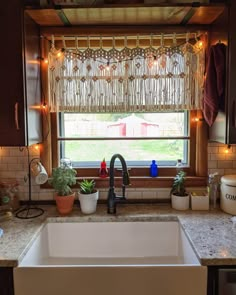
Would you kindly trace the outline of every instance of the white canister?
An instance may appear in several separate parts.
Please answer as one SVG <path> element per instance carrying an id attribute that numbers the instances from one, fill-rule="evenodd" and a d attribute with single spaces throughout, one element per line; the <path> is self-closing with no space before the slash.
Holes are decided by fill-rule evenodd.
<path id="1" fill-rule="evenodd" d="M 236 215 L 236 175 L 226 175 L 221 177 L 221 192 L 220 205 L 222 210 L 227 213 L 234 215 Z"/>

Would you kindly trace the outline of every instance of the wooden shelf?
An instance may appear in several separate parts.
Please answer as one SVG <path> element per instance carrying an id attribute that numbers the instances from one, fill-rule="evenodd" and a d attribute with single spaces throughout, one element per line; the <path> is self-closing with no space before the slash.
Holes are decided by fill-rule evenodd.
<path id="1" fill-rule="evenodd" d="M 202 4 L 194 5 L 190 4 L 161 4 L 157 5 L 139 4 L 134 6 L 128 5 L 111 5 L 99 7 L 84 7 L 64 8 L 34 9 L 28 9 L 26 10 L 33 20 L 41 26 L 70 26 L 93 25 L 102 25 L 100 26 L 109 25 L 177 25 L 200 24 L 204 24 L 208 25 L 215 21 L 224 10 L 226 6 L 223 4 Z"/>

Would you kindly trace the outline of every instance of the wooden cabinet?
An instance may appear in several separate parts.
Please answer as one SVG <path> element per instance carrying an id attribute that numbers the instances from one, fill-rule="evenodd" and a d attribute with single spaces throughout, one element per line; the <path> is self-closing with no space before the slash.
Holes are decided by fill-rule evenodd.
<path id="1" fill-rule="evenodd" d="M 223 295 L 221 294 L 227 295 L 231 295 L 235 294 L 236 286 L 236 266 L 234 265 L 227 265 L 217 266 L 211 265 L 213 266 L 208 266 L 208 282 L 207 295 Z"/>
<path id="2" fill-rule="evenodd" d="M 221 107 L 218 115 L 214 124 L 210 129 L 210 140 L 221 142 L 227 144 L 236 144 L 236 78 L 236 41 L 235 37 L 236 33 L 236 1 L 232 0 L 229 7 L 222 16 L 217 23 L 213 25 L 211 34 L 210 35 L 210 42 L 213 44 L 220 40 L 228 44 L 227 51 L 227 59 L 226 88 L 226 97 L 225 101 Z"/>
<path id="3" fill-rule="evenodd" d="M 0 36 L 1 40 L 0 53 L 1 58 L 0 75 L 0 101 L 1 105 L 0 110 L 0 146 L 23 146 L 33 144 L 41 141 L 41 116 L 39 106 L 41 101 L 40 80 L 40 62 L 39 58 L 40 54 L 39 47 L 39 28 L 29 16 L 24 14 L 23 1 L 15 0 L 11 0 L 2 5 L 0 11 Z"/>
<path id="4" fill-rule="evenodd" d="M 14 291 L 13 276 L 13 268 L 11 267 L 0 267 L 0 294 L 3 295 L 14 295 Z"/>
<path id="5" fill-rule="evenodd" d="M 228 85 L 228 102 L 226 105 L 226 114 L 227 112 L 226 121 L 227 132 L 226 135 L 226 143 L 231 144 L 236 144 L 236 81 L 236 41 L 235 37 L 236 33 L 236 2 L 232 0 L 229 11 L 229 37 L 228 46 L 229 50 L 228 63 L 229 67 L 228 68 L 228 77 L 227 81 Z"/>

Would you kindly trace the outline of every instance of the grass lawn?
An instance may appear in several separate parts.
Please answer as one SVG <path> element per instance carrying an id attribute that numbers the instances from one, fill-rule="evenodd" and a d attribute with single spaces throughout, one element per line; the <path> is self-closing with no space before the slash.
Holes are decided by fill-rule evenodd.
<path id="1" fill-rule="evenodd" d="M 65 157 L 69 158 L 73 161 L 100 161 L 104 158 L 109 161 L 113 154 L 118 153 L 122 154 L 127 161 L 132 161 L 136 160 L 143 161 L 149 161 L 153 159 L 158 161 L 162 160 L 169 161 L 175 161 L 180 158 L 183 159 L 183 152 L 184 140 L 133 140 L 135 141 L 127 140 L 119 140 L 113 141 L 109 140 L 105 141 L 93 141 L 90 140 L 86 141 L 70 141 L 65 143 Z"/>

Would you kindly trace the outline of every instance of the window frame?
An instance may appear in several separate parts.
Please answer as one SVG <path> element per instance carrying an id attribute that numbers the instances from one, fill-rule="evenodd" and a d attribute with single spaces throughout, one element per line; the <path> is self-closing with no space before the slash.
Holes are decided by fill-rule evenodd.
<path id="1" fill-rule="evenodd" d="M 189 111 L 180 111 L 183 115 L 185 124 L 184 127 L 184 134 L 178 136 L 178 135 L 172 137 L 164 136 L 166 137 L 159 136 L 161 137 L 155 136 L 148 136 L 140 137 L 142 136 L 134 137 L 125 136 L 97 137 L 90 137 L 86 136 L 74 137 L 70 137 L 65 135 L 65 114 L 71 114 L 67 112 L 62 112 L 58 113 L 57 118 L 59 129 L 58 127 L 59 133 L 57 139 L 59 141 L 58 145 L 59 149 L 59 154 L 60 158 L 66 158 L 65 151 L 65 143 L 71 141 L 90 141 L 97 140 L 106 142 L 107 141 L 121 141 L 146 140 L 162 140 L 175 139 L 184 141 L 183 149 L 184 157 L 182 157 L 183 163 L 189 163 L 189 143 L 190 141 L 189 128 L 190 130 L 189 123 L 190 118 Z M 126 158 L 126 162 L 130 169 L 146 167 L 150 167 L 150 161 L 144 160 L 146 161 L 138 161 L 138 159 L 132 160 L 127 160 Z M 73 167 L 77 168 L 77 166 L 81 168 L 81 167 L 88 168 L 99 167 L 101 161 L 97 160 L 97 161 L 88 162 L 86 165 L 86 161 L 72 161 Z M 162 160 L 158 161 L 159 167 L 175 167 L 176 163 L 176 160 L 170 160 L 166 161 Z M 106 158 L 107 165 L 109 165 L 110 160 Z M 121 167 L 119 162 L 115 165 Z M 168 113 L 174 113 L 169 111 Z M 161 113 L 160 111 L 156 113 Z M 155 112 L 151 113 L 155 114 Z"/>
<path id="2" fill-rule="evenodd" d="M 205 122 L 201 121 L 196 122 L 194 119 L 195 118 L 202 114 L 198 111 L 190 111 L 189 128 L 190 128 L 189 132 L 190 136 L 189 145 L 189 166 L 184 168 L 187 174 L 187 184 L 198 186 L 202 186 L 206 185 L 206 169 L 203 167 L 201 168 L 202 172 L 198 173 L 197 168 L 196 161 L 201 162 L 202 160 L 199 161 L 198 157 L 204 154 L 200 151 L 196 152 L 197 139 L 207 143 L 206 137 L 206 133 L 201 134 L 205 136 L 200 136 L 198 129 L 205 125 Z M 149 177 L 149 167 L 135 167 L 130 169 L 129 173 L 132 180 L 133 187 L 170 187 L 173 180 L 173 178 L 176 174 L 176 167 L 159 167 L 159 175 L 156 179 Z M 51 121 L 51 143 L 52 167 L 57 167 L 59 162 L 58 153 L 59 150 L 57 136 L 58 132 L 57 113 L 50 113 Z M 107 183 L 108 179 L 103 179 L 99 178 L 98 173 L 98 168 L 77 168 L 79 178 L 93 178 L 97 181 L 98 187 L 107 187 Z M 121 174 L 120 169 L 116 169 L 115 174 L 116 177 L 121 178 Z"/>
<path id="3" fill-rule="evenodd" d="M 190 186 L 199 187 L 206 186 L 207 182 L 208 169 L 207 165 L 208 129 L 207 125 L 202 118 L 203 116 L 201 111 L 190 111 L 190 150 L 189 167 L 183 167 L 187 174 L 186 181 L 186 186 Z M 56 118 L 56 113 L 50 113 L 48 108 L 45 108 L 42 115 L 43 135 L 43 140 L 40 151 L 40 157 L 50 177 L 52 172 L 52 168 L 58 166 L 57 151 L 58 153 L 57 136 L 58 128 Z M 173 182 L 173 178 L 176 174 L 176 168 L 159 167 L 159 176 L 155 178 L 151 178 L 149 175 L 149 167 L 145 168 L 133 168 L 130 173 L 132 188 L 142 188 L 146 187 L 151 188 L 170 188 Z M 109 184 L 109 178 L 102 179 L 98 177 L 98 168 L 84 168 L 78 171 L 78 179 L 88 178 L 92 178 L 96 180 L 96 184 L 98 188 L 108 188 Z M 43 103 L 47 103 L 48 99 L 48 69 L 46 63 L 41 62 L 42 86 L 43 91 L 42 96 Z M 42 38 L 41 40 L 42 56 L 47 56 L 49 49 L 49 44 L 47 40 Z M 121 175 L 120 171 L 115 171 L 115 173 L 117 184 L 121 183 Z M 197 123 L 193 120 L 197 117 L 201 119 Z M 48 185 L 42 185 L 43 188 L 52 188 Z"/>

